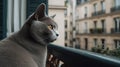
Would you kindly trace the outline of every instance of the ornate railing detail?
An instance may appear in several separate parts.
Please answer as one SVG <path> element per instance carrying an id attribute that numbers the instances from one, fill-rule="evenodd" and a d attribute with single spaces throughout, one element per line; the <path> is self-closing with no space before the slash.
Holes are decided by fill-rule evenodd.
<path id="1" fill-rule="evenodd" d="M 66 47 L 62 47 L 54 45 L 49 45 L 48 48 L 48 54 L 47 67 L 119 67 L 120 65 L 120 59 L 118 58 L 114 58 L 112 57 L 99 54 L 88 51 L 77 49 Z"/>

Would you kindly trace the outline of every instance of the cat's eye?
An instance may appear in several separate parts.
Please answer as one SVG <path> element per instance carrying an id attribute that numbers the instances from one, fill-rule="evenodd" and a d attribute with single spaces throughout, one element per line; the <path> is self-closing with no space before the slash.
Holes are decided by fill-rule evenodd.
<path id="1" fill-rule="evenodd" d="M 49 30 L 50 29 L 53 29 L 53 25 L 48 25 Z"/>

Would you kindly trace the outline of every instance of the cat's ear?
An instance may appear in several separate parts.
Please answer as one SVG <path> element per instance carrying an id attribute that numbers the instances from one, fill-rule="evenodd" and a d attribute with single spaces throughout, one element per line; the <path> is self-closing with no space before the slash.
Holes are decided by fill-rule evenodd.
<path id="1" fill-rule="evenodd" d="M 37 8 L 35 12 L 35 18 L 38 19 L 42 18 L 46 16 L 46 6 L 43 2 L 42 4 L 40 4 Z"/>

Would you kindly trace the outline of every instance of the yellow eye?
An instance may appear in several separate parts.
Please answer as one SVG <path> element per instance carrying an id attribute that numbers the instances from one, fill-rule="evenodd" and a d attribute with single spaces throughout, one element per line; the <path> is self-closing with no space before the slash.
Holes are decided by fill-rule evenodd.
<path id="1" fill-rule="evenodd" d="M 50 29 L 53 29 L 53 26 L 52 25 L 48 25 L 49 30 Z"/>

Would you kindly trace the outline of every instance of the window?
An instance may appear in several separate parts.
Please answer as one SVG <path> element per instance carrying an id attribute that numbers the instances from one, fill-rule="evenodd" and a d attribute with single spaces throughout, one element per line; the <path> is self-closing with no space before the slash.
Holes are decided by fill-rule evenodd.
<path id="1" fill-rule="evenodd" d="M 84 16 L 86 19 L 87 15 L 87 11 L 88 13 L 87 7 L 85 7 L 85 12 Z"/>
<path id="2" fill-rule="evenodd" d="M 94 32 L 97 32 L 97 21 L 94 21 Z"/>
<path id="3" fill-rule="evenodd" d="M 67 10 L 65 10 L 64 12 L 65 18 L 67 15 Z"/>
<path id="4" fill-rule="evenodd" d="M 76 29 L 76 27 L 73 27 L 73 31 L 77 30 Z"/>
<path id="5" fill-rule="evenodd" d="M 87 51 L 88 47 L 88 39 L 87 38 L 83 39 L 85 40 L 85 48 Z"/>
<path id="6" fill-rule="evenodd" d="M 95 2 L 94 7 L 94 11 L 96 14 L 97 10 L 97 4 Z"/>
<path id="7" fill-rule="evenodd" d="M 97 42 L 98 44 L 97 40 L 98 41 L 95 37 L 94 42 L 94 46 L 97 47 Z"/>
<path id="8" fill-rule="evenodd" d="M 103 50 L 104 48 L 105 50 L 105 39 L 101 39 L 101 42 L 102 46 L 101 44 Z"/>
<path id="9" fill-rule="evenodd" d="M 67 32 L 65 32 L 65 40 L 67 40 Z"/>
<path id="10" fill-rule="evenodd" d="M 70 13 L 71 17 L 73 13 L 71 11 Z"/>
<path id="11" fill-rule="evenodd" d="M 114 18 L 115 30 L 115 32 L 120 32 L 120 17 L 116 17 L 118 18 Z"/>
<path id="12" fill-rule="evenodd" d="M 78 49 L 80 49 L 80 45 L 79 40 L 80 42 L 79 38 L 76 38 L 76 46 L 74 46 Z"/>
<path id="13" fill-rule="evenodd" d="M 84 0 L 86 2 L 89 0 Z"/>
<path id="14" fill-rule="evenodd" d="M 105 20 L 101 20 L 102 28 L 102 32 L 105 32 L 105 27 L 106 29 L 105 24 Z"/>
<path id="15" fill-rule="evenodd" d="M 73 22 L 71 20 L 70 24 L 72 27 Z"/>
<path id="16" fill-rule="evenodd" d="M 120 6 L 120 0 L 114 0 L 114 6 L 116 7 Z"/>
<path id="17" fill-rule="evenodd" d="M 84 0 L 81 0 L 81 3 L 84 3 Z"/>
<path id="18" fill-rule="evenodd" d="M 101 10 L 104 11 L 105 11 L 105 1 L 101 1 Z"/>
<path id="19" fill-rule="evenodd" d="M 120 48 L 120 40 L 114 40 L 115 48 Z"/>
<path id="20" fill-rule="evenodd" d="M 76 32 L 78 35 L 79 31 L 79 23 L 75 23 L 77 24 L 76 27 Z"/>
<path id="21" fill-rule="evenodd" d="M 67 20 L 65 20 L 65 28 L 67 28 Z"/>
<path id="22" fill-rule="evenodd" d="M 84 3 L 88 1 L 89 0 L 81 0 L 82 3 Z"/>
<path id="23" fill-rule="evenodd" d="M 68 0 L 65 0 L 64 3 L 66 7 L 68 3 Z"/>
<path id="24" fill-rule="evenodd" d="M 77 5 L 81 4 L 81 0 L 77 0 L 76 4 L 77 2 Z"/>
<path id="25" fill-rule="evenodd" d="M 84 33 L 88 33 L 88 25 L 86 21 L 84 24 Z"/>

